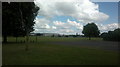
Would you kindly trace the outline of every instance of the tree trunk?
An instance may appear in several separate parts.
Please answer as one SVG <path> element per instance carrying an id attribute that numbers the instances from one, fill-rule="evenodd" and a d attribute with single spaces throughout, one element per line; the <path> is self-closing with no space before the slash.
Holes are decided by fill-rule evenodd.
<path id="1" fill-rule="evenodd" d="M 29 42 L 29 37 L 27 33 L 26 38 L 26 42 Z"/>
<path id="2" fill-rule="evenodd" d="M 89 40 L 91 40 L 91 37 L 89 35 Z"/>
<path id="3" fill-rule="evenodd" d="M 28 51 L 28 44 L 26 43 L 25 47 L 25 51 Z"/>
<path id="4" fill-rule="evenodd" d="M 7 43 L 7 36 L 5 34 L 3 37 L 3 43 Z"/>
<path id="5" fill-rule="evenodd" d="M 25 47 L 26 45 L 25 50 L 28 51 L 28 48 L 29 36 L 27 32 L 26 39 L 26 43 Z"/>
<path id="6" fill-rule="evenodd" d="M 26 40 L 25 43 L 26 41 L 25 47 L 25 51 L 28 51 L 28 40 L 29 42 L 28 30 L 24 23 L 23 18 L 23 14 L 21 8 L 21 3 L 19 4 L 20 8 L 19 9 L 21 17 L 22 22 L 22 26 L 25 27 L 26 31 L 27 30 Z"/>
<path id="7" fill-rule="evenodd" d="M 16 43 L 18 39 L 17 38 L 16 36 Z"/>
<path id="8" fill-rule="evenodd" d="M 36 36 L 36 43 L 37 41 L 37 34 Z"/>

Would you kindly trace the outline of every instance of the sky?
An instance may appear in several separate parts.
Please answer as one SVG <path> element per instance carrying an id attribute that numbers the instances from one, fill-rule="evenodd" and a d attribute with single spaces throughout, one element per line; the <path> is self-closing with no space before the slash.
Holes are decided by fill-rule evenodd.
<path id="1" fill-rule="evenodd" d="M 56 33 L 69 35 L 70 34 L 74 34 L 79 33 L 77 34 L 82 34 L 83 26 L 87 25 L 86 24 L 94 22 L 98 27 L 101 33 L 109 31 L 113 31 L 114 29 L 118 28 L 118 3 L 116 2 L 92 2 L 89 0 L 58 0 L 51 0 L 53 1 L 47 0 L 36 0 L 34 1 L 37 6 L 40 7 L 40 11 L 39 9 L 38 14 L 35 20 L 35 26 L 34 24 L 35 33 Z"/>

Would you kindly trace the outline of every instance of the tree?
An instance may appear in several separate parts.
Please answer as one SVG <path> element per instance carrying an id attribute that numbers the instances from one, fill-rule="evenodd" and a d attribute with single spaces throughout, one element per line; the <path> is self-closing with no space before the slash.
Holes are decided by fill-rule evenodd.
<path id="1" fill-rule="evenodd" d="M 19 26 L 17 25 L 21 25 L 19 21 L 19 11 L 18 13 L 17 8 L 15 8 L 19 6 L 15 4 L 13 3 L 10 4 L 6 2 L 3 2 L 2 5 L 2 13 L 3 11 L 2 18 L 3 19 L 2 22 L 3 20 L 2 26 L 2 30 L 3 40 L 4 38 L 3 42 L 7 42 L 7 36 L 12 36 L 13 35 L 13 31 L 14 33 L 17 26 L 18 29 Z M 15 5 L 17 6 L 15 7 L 14 8 Z M 16 34 L 17 34 L 17 33 L 16 32 Z"/>
<path id="2" fill-rule="evenodd" d="M 34 22 L 35 24 L 34 20 L 37 15 L 38 12 L 36 12 L 40 9 L 33 3 L 35 2 L 13 2 L 7 3 L 9 2 L 3 2 L 2 5 L 2 13 L 3 11 L 2 17 L 3 19 L 2 28 L 3 42 L 7 42 L 7 36 L 14 36 L 16 37 L 21 36 L 25 36 L 26 34 L 28 40 L 28 37 L 29 33 L 33 31 L 34 30 L 33 28 Z M 27 39 L 26 41 L 28 41 Z"/>
<path id="3" fill-rule="evenodd" d="M 107 34 L 107 32 L 105 32 L 101 34 L 100 37 L 104 39 L 102 40 L 104 40 L 108 39 L 106 38 Z"/>
<path id="4" fill-rule="evenodd" d="M 109 31 L 106 33 L 102 33 L 101 36 L 103 39 L 103 40 L 112 41 L 120 41 L 120 28 L 117 29 L 113 30 L 115 31 Z"/>
<path id="5" fill-rule="evenodd" d="M 3 2 L 2 5 L 2 14 L 3 12 L 2 17 L 2 23 L 3 21 L 2 26 L 2 30 L 3 42 L 7 42 L 7 36 L 10 35 L 11 35 L 12 29 L 11 31 L 12 27 L 11 29 L 12 25 L 11 18 L 12 14 L 11 16 L 12 12 L 10 9 L 10 7 L 9 3 L 5 2 Z M 9 31 L 9 32 L 8 33 L 8 31 Z"/>
<path id="6" fill-rule="evenodd" d="M 37 12 L 39 9 L 39 7 L 35 6 L 36 5 L 32 2 L 24 2 L 26 3 L 22 3 L 20 4 L 21 8 L 20 7 L 21 11 L 21 16 L 23 20 L 23 22 L 22 20 L 24 28 L 26 35 L 26 41 L 28 42 L 29 37 L 28 39 L 28 37 L 29 33 L 33 31 L 34 30 L 33 27 L 34 23 L 35 24 L 34 20 L 37 15 L 38 12 Z M 28 10 L 28 11 L 27 12 L 27 10 Z"/>
<path id="7" fill-rule="evenodd" d="M 120 41 L 120 28 L 118 28 L 114 30 L 114 38 L 112 38 L 116 40 L 114 41 Z"/>
<path id="8" fill-rule="evenodd" d="M 89 40 L 91 40 L 91 37 L 98 37 L 100 33 L 100 32 L 96 24 L 94 23 L 88 23 L 87 25 L 83 27 L 83 31 L 81 32 L 85 35 L 83 36 L 89 37 Z"/>

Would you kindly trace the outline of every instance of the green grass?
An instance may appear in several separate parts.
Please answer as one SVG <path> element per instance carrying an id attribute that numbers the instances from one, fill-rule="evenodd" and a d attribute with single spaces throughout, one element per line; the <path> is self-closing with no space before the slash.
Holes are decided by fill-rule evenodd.
<path id="1" fill-rule="evenodd" d="M 117 52 L 101 50 L 100 49 L 88 48 L 81 47 L 75 46 L 61 45 L 51 44 L 50 41 L 66 41 L 77 40 L 77 37 L 75 40 L 73 38 L 68 38 L 70 39 L 65 38 L 61 39 L 57 38 L 45 37 L 47 38 L 39 38 L 39 43 L 14 43 L 10 44 L 12 43 L 3 44 L 3 65 L 117 65 L 118 63 L 118 54 Z M 29 46 L 29 50 L 27 51 L 25 51 L 25 45 L 28 44 Z M 15 39 L 11 38 L 10 38 L 12 42 L 12 40 L 15 41 L 13 40 Z M 98 40 L 100 39 L 96 39 L 94 40 Z M 80 40 L 79 37 L 78 40 Z M 80 39 L 83 40 L 85 39 Z"/>
<path id="2" fill-rule="evenodd" d="M 57 41 L 73 41 L 86 40 L 90 40 L 88 38 L 84 37 L 47 37 L 37 36 L 37 42 L 44 42 L 48 41 L 46 42 Z M 8 40 L 10 42 L 15 42 L 16 40 L 16 38 L 14 37 L 9 37 Z M 18 42 L 25 41 L 26 39 L 26 37 L 18 37 Z M 30 36 L 29 39 L 29 41 L 36 41 L 36 37 L 34 36 Z M 100 38 L 91 38 L 91 40 L 96 41 L 97 40 L 98 41 L 102 41 L 104 39 Z"/>

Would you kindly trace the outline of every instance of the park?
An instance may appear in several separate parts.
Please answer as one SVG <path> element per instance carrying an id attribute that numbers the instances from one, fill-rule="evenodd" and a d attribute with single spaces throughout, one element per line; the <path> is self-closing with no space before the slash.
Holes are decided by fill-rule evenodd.
<path id="1" fill-rule="evenodd" d="M 2 5 L 2 23 L 2 50 L 2 64 L 3 66 L 16 65 L 84 65 L 119 65 L 119 51 L 120 35 L 120 28 L 116 27 L 112 30 L 108 29 L 107 32 L 100 32 L 103 30 L 100 30 L 98 26 L 99 26 L 96 22 L 90 21 L 90 23 L 87 23 L 88 19 L 84 18 L 86 20 L 85 24 L 83 26 L 79 24 L 82 22 L 73 21 L 64 17 L 61 19 L 65 19 L 66 21 L 65 23 L 57 21 L 51 22 L 47 20 L 43 19 L 44 17 L 45 16 L 38 16 L 36 15 L 40 15 L 43 13 L 39 14 L 40 10 L 42 11 L 43 8 L 39 7 L 33 2 L 13 2 L 7 3 L 9 2 L 3 2 Z M 35 21 L 36 17 L 37 16 L 41 21 L 41 17 L 43 22 L 39 22 Z M 34 27 L 36 23 L 43 23 L 43 25 L 43 26 L 38 24 L 38 28 Z M 60 3 L 56 4 L 61 9 L 65 7 L 61 7 L 57 4 L 61 4 Z M 52 26 L 53 25 L 57 25 L 55 26 L 57 27 L 53 26 L 50 27 L 50 22 Z M 49 13 L 46 9 L 46 12 L 45 17 L 48 12 L 49 15 Z M 62 30 L 64 34 L 59 33 Z M 51 35 L 46 35 L 45 36 L 46 32 Z M 70 14 L 69 15 L 69 16 L 73 16 L 74 18 L 74 15 Z M 34 31 L 39 30 L 39 33 Z M 107 18 L 108 16 L 104 14 L 101 15 L 105 15 Z M 95 6 L 96 5 L 90 4 L 91 5 Z M 46 19 L 52 19 L 50 18 L 46 17 L 48 18 Z M 75 34 L 70 34 L 71 32 Z M 104 29 L 107 29 L 105 26 Z M 62 10 L 66 10 L 68 9 L 64 9 Z M 58 32 L 57 34 L 54 32 Z M 84 19 L 83 18 L 79 18 L 82 19 Z M 47 24 L 48 21 L 49 24 Z M 43 31 L 41 31 L 42 28 Z M 66 6 L 68 5 L 63 5 Z M 71 12 L 72 14 L 72 9 Z M 44 25 L 45 22 L 46 24 Z M 77 34 L 80 33 L 82 34 Z"/>
<path id="2" fill-rule="evenodd" d="M 118 42 L 114 42 L 104 41 L 100 38 L 92 38 L 91 42 L 90 40 L 89 42 L 88 38 L 84 38 L 62 37 L 38 37 L 38 42 L 21 43 L 20 41 L 25 39 L 23 38 L 18 38 L 18 42 L 16 44 L 14 37 L 9 37 L 8 39 L 9 43 L 5 44 L 3 44 L 3 49 L 2 47 L 3 55 L 3 65 L 117 65 L 118 63 L 119 52 L 118 51 Z M 28 44 L 28 51 L 25 51 L 25 45 Z M 35 40 L 35 37 L 31 37 L 30 36 L 31 40 Z"/>

